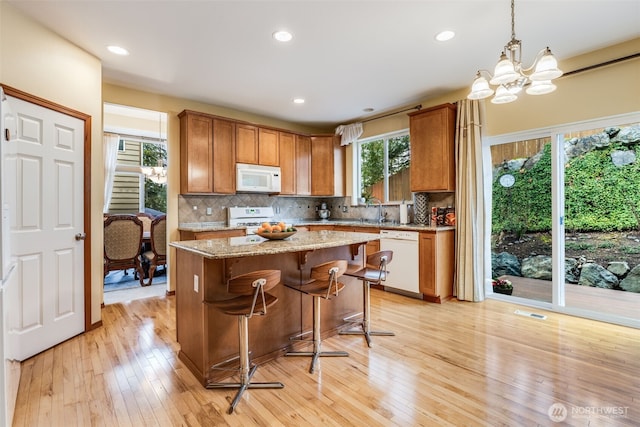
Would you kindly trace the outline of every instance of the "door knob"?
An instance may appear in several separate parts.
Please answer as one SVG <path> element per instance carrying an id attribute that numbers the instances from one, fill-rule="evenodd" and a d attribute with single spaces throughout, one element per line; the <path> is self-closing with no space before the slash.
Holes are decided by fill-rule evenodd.
<path id="1" fill-rule="evenodd" d="M 77 233 L 75 236 L 75 240 L 78 241 L 85 240 L 86 238 L 86 234 L 82 232 L 83 233 Z"/>

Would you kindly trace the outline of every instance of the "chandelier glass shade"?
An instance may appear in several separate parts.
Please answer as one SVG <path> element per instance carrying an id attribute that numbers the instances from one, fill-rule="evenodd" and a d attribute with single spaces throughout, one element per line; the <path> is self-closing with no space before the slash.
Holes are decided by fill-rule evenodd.
<path id="1" fill-rule="evenodd" d="M 162 166 L 157 166 L 153 167 L 147 166 L 142 166 L 141 170 L 144 176 L 149 179 L 154 183 L 162 185 L 166 184 L 167 180 L 167 171 L 166 167 Z"/>
<path id="2" fill-rule="evenodd" d="M 523 68 L 521 61 L 521 41 L 515 38 L 515 27 L 514 0 L 511 0 L 511 29 L 512 37 L 503 50 L 492 74 L 486 70 L 478 70 L 470 92 L 467 99 L 484 99 L 496 93 L 491 102 L 498 104 L 513 102 L 517 99 L 517 95 L 524 87 L 526 93 L 532 95 L 540 95 L 553 92 L 557 87 L 550 81 L 561 76 L 563 72 L 558 68 L 557 61 L 548 46 L 539 52 L 530 68 Z M 497 86 L 494 90 L 490 85 Z"/>

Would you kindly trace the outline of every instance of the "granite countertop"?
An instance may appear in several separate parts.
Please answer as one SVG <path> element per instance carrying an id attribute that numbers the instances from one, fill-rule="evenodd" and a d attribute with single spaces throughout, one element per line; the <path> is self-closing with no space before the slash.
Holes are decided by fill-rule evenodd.
<path id="1" fill-rule="evenodd" d="M 288 224 L 294 224 L 294 226 L 319 225 L 333 225 L 348 226 L 368 228 L 391 229 L 414 231 L 437 231 L 454 230 L 456 226 L 436 226 L 416 224 L 402 224 L 390 222 L 383 223 L 379 223 L 371 221 L 364 221 L 349 219 L 317 220 L 307 220 L 303 219 L 293 220 L 282 220 Z M 178 229 L 180 231 L 202 232 L 211 231 L 220 231 L 238 229 L 247 229 L 243 226 L 233 227 L 228 226 L 223 222 L 203 222 L 201 223 L 180 223 Z"/>
<path id="2" fill-rule="evenodd" d="M 284 240 L 268 240 L 256 235 L 205 240 L 178 241 L 170 243 L 170 246 L 212 259 L 218 259 L 286 253 L 344 246 L 354 244 L 359 244 L 379 239 L 379 234 L 369 233 L 360 233 L 323 230 L 321 231 L 302 231 Z"/>

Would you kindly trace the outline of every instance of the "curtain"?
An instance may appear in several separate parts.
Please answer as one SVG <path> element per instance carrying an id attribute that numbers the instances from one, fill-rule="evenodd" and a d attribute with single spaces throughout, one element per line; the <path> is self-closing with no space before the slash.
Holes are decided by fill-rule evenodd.
<path id="1" fill-rule="evenodd" d="M 104 175 L 104 181 L 105 185 L 104 192 L 104 202 L 103 211 L 104 213 L 108 212 L 113 190 L 117 161 L 118 147 L 120 138 L 119 135 L 108 133 L 104 133 L 103 138 Z"/>
<path id="2" fill-rule="evenodd" d="M 457 166 L 455 202 L 456 210 L 456 263 L 454 285 L 454 293 L 459 300 L 472 301 L 481 301 L 485 299 L 484 284 L 484 257 L 485 211 L 483 191 L 482 152 L 481 130 L 484 119 L 484 104 L 480 104 L 477 100 L 465 100 L 458 101 L 456 128 L 456 162 Z"/>
<path id="3" fill-rule="evenodd" d="M 337 135 L 341 135 L 341 146 L 345 146 L 350 144 L 356 141 L 362 135 L 363 131 L 363 127 L 362 123 L 358 122 L 353 124 L 345 125 L 341 125 L 337 127 L 335 132 Z"/>

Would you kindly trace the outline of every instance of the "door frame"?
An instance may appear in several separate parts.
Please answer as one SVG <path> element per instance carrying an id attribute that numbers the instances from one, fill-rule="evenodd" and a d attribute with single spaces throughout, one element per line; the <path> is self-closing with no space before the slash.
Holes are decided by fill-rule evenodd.
<path id="1" fill-rule="evenodd" d="M 91 248 L 91 142 L 91 116 L 64 106 L 0 83 L 6 95 L 14 97 L 50 110 L 76 118 L 84 122 L 84 139 L 83 182 L 84 190 L 83 209 L 84 231 L 86 237 L 84 241 L 84 317 L 84 332 L 100 326 L 102 322 L 100 321 L 93 325 L 91 323 L 91 301 L 92 297 L 91 280 L 91 261 L 92 257 Z"/>

